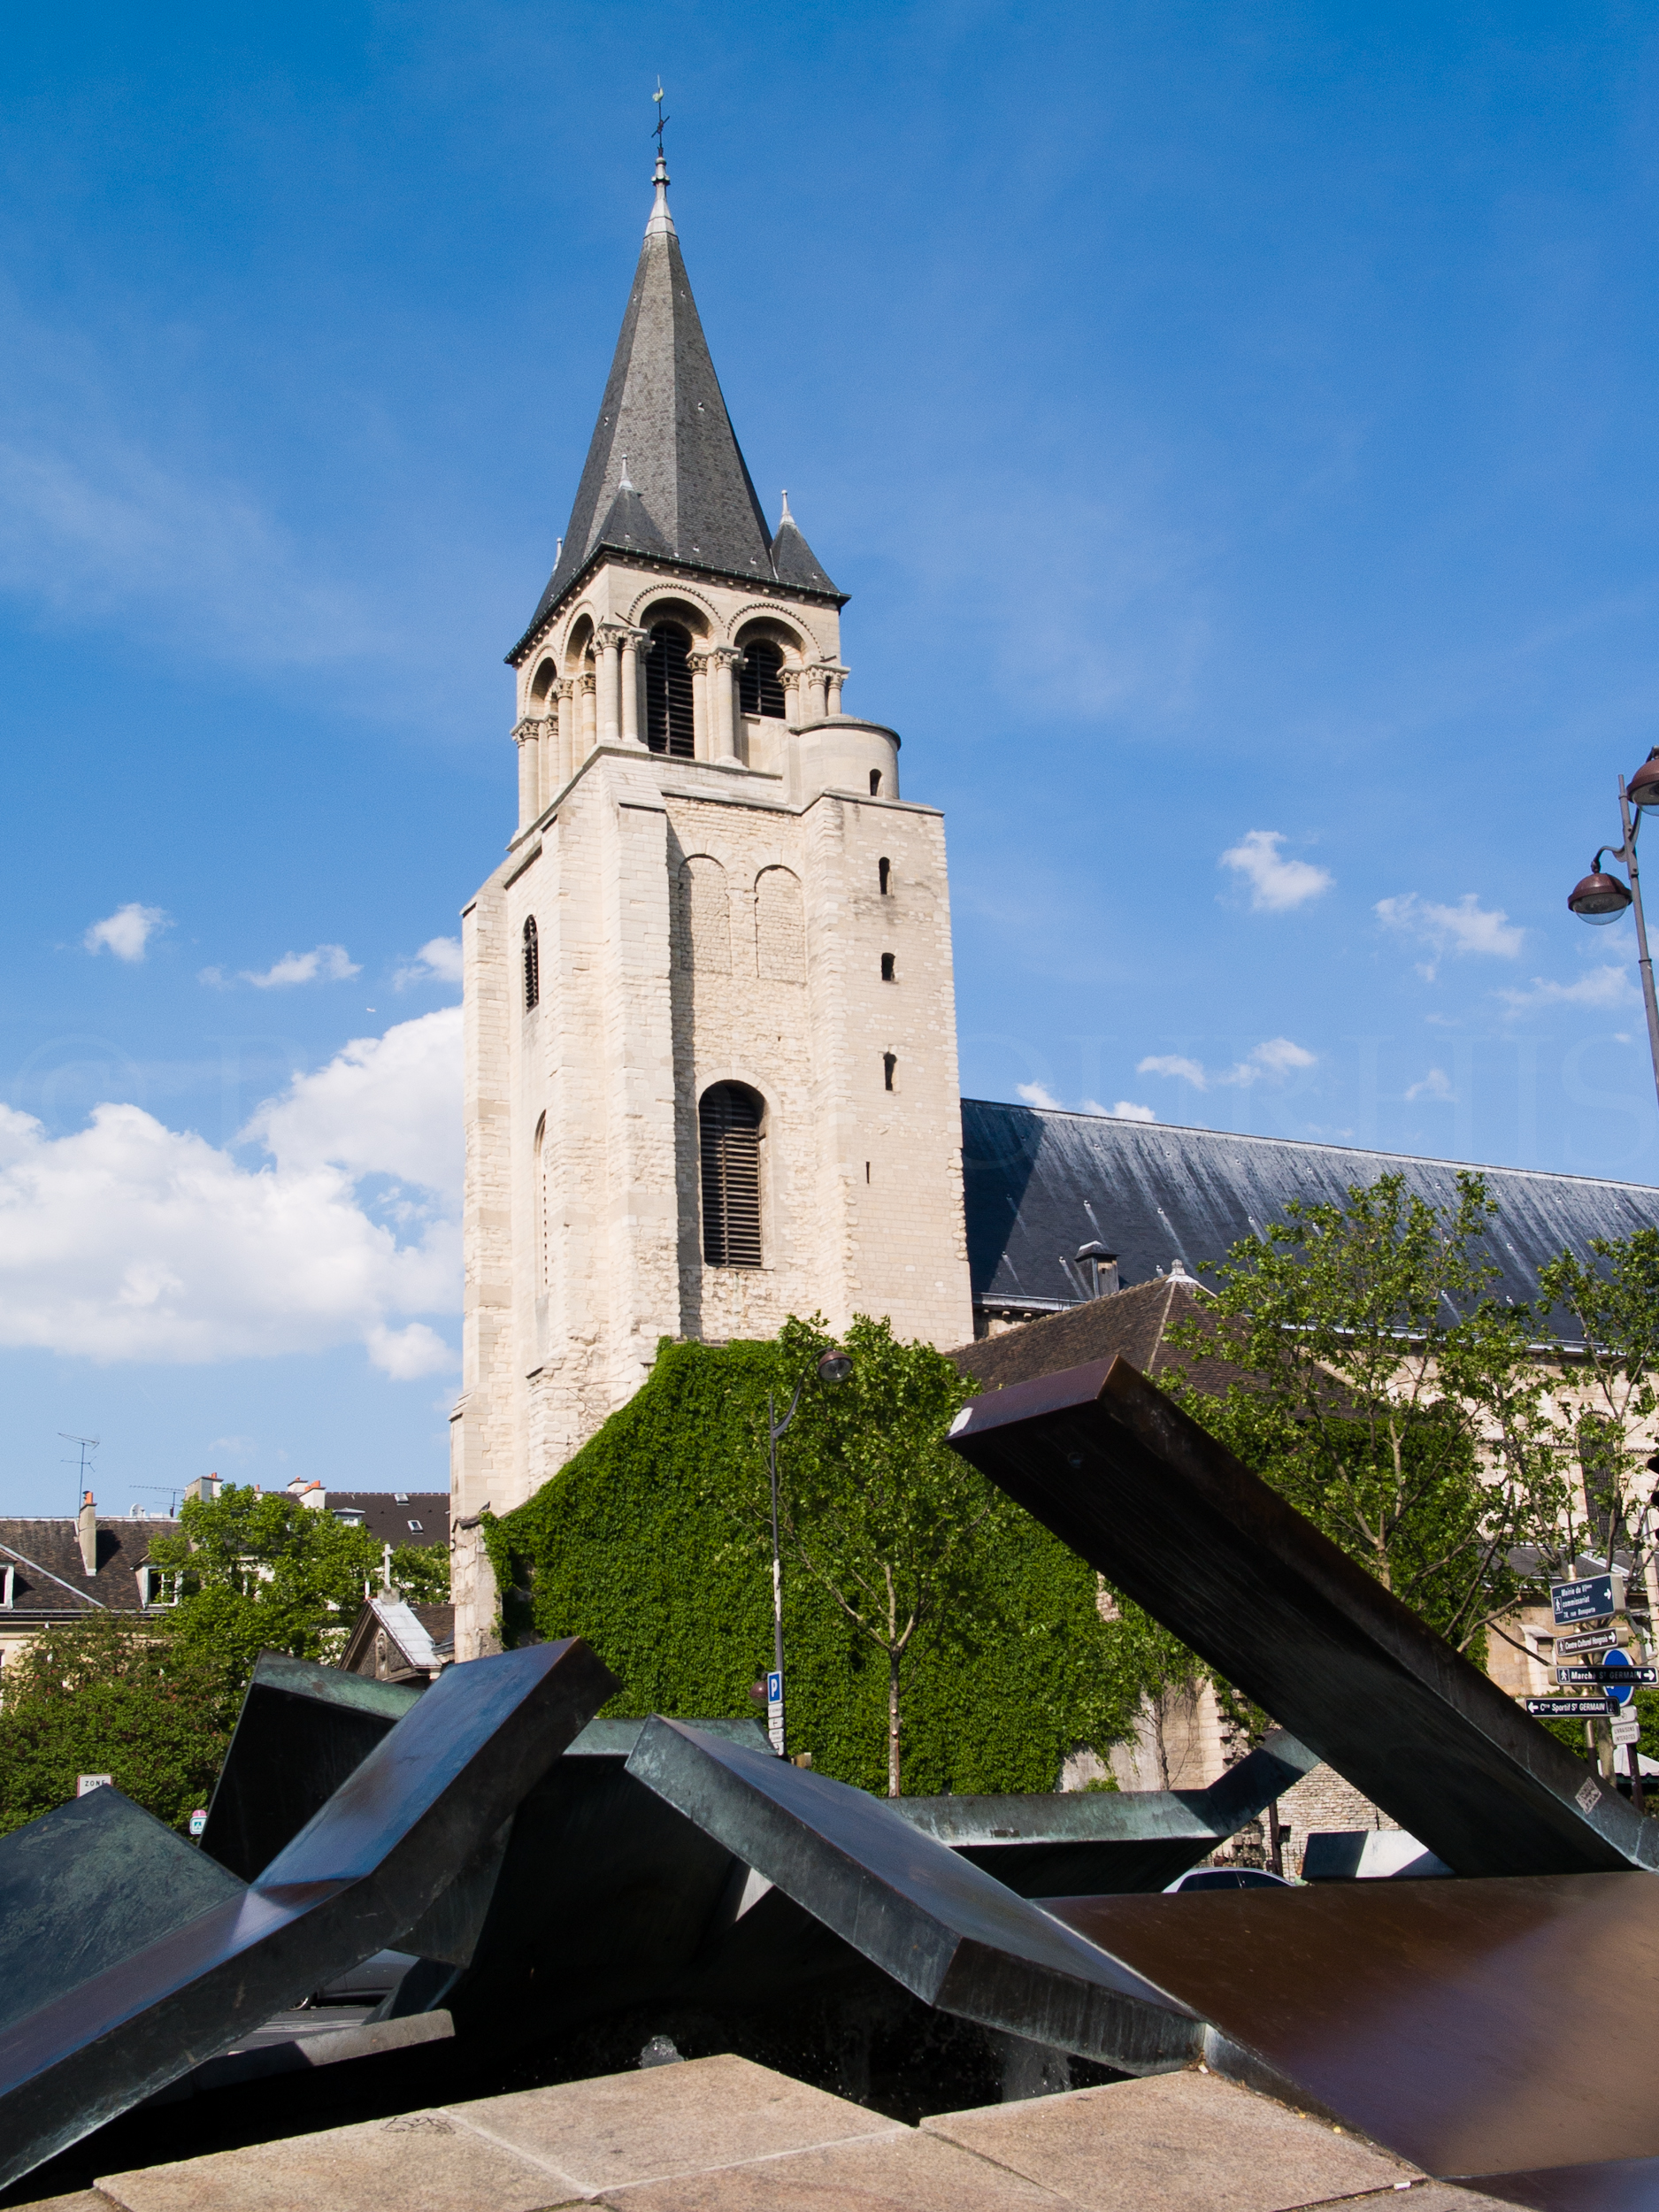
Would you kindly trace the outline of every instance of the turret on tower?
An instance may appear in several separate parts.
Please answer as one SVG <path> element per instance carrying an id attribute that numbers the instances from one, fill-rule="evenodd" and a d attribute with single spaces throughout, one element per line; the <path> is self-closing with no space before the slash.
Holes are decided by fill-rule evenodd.
<path id="1" fill-rule="evenodd" d="M 510 661 L 518 684 L 518 819 L 504 860 L 465 912 L 466 1134 L 465 1381 L 451 1433 L 455 1524 L 463 1530 L 486 1502 L 503 1512 L 544 1482 L 645 1379 L 661 1338 L 772 1334 L 789 1313 L 888 1314 L 900 1332 L 953 1346 L 972 1335 L 962 1199 L 954 997 L 942 818 L 900 797 L 897 733 L 843 711 L 840 593 L 788 511 L 769 530 L 730 420 L 686 273 L 659 153 L 652 207 L 610 374 L 555 568 Z M 457 1655 L 487 1648 L 495 1607 L 486 1565 L 464 1544 L 457 1559 Z"/>

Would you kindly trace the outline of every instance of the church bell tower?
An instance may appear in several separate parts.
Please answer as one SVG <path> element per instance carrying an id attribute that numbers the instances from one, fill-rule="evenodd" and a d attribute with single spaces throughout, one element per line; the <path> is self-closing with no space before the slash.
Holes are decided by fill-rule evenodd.
<path id="1" fill-rule="evenodd" d="M 729 419 L 687 276 L 658 155 L 653 206 L 588 454 L 552 576 L 509 660 L 517 681 L 518 824 L 503 860 L 465 911 L 465 1144 L 464 1385 L 451 1423 L 457 1658 L 489 1649 L 496 1601 L 475 1532 L 481 1508 L 506 1512 L 548 1479 L 644 1381 L 664 1336 L 715 1340 L 773 1333 L 788 1315 L 887 1315 L 898 1333 L 952 1347 L 973 1334 L 964 1223 L 954 986 L 942 816 L 901 794 L 898 733 L 843 709 L 840 593 L 788 512 L 769 531 Z"/>

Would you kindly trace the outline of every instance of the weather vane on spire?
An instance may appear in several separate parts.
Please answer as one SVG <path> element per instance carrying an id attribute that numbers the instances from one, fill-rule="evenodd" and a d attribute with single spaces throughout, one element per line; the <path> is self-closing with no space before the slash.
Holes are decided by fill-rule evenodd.
<path id="1" fill-rule="evenodd" d="M 670 119 L 664 111 L 662 104 L 665 97 L 659 76 L 657 88 L 653 96 L 657 111 L 657 118 L 652 132 L 657 142 L 659 162 L 664 159 L 663 134 L 666 123 Z"/>

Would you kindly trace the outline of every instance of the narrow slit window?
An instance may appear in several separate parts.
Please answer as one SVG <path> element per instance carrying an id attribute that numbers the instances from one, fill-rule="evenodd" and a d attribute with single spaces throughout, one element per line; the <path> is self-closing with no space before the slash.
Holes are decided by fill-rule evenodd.
<path id="1" fill-rule="evenodd" d="M 739 676 L 741 711 L 747 715 L 780 719 L 786 718 L 786 700 L 780 676 L 785 659 L 781 649 L 772 641 L 762 639 L 749 642 L 744 646 L 745 661 Z"/>
<path id="2" fill-rule="evenodd" d="M 870 795 L 873 796 L 879 795 L 881 785 L 881 772 L 872 769 L 869 773 L 869 785 Z"/>
<path id="3" fill-rule="evenodd" d="M 880 895 L 884 896 L 890 895 L 891 862 L 888 858 L 883 857 L 879 860 L 879 886 Z"/>
<path id="4" fill-rule="evenodd" d="M 725 1082 L 712 1087 L 703 1096 L 699 1108 L 703 1258 L 707 1265 L 757 1268 L 762 1264 L 760 1205 L 759 1145 L 764 1109 L 761 1099 L 745 1086 Z"/>
<path id="5" fill-rule="evenodd" d="M 526 1010 L 534 1010 L 539 1002 L 539 951 L 537 925 L 533 915 L 526 919 L 523 931 L 523 958 L 524 999 Z"/>
<path id="6" fill-rule="evenodd" d="M 884 1081 L 884 1088 L 890 1093 L 895 1090 L 897 1059 L 895 1054 L 889 1052 L 883 1055 Z"/>
<path id="7" fill-rule="evenodd" d="M 651 751 L 681 758 L 695 757 L 695 724 L 689 634 L 677 624 L 663 623 L 652 627 L 645 669 L 647 742 Z"/>
<path id="8" fill-rule="evenodd" d="M 896 980 L 895 964 L 895 955 L 891 952 L 885 952 L 880 956 L 880 971 L 881 979 L 885 982 L 893 982 Z"/>

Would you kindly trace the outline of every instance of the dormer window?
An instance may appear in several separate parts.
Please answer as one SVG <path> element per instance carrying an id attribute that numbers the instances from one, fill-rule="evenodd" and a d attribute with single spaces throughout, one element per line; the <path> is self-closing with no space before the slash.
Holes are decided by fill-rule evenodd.
<path id="1" fill-rule="evenodd" d="M 15 1608 L 15 1587 L 16 1570 L 14 1566 L 8 1564 L 0 1569 L 0 1609 L 10 1610 Z"/>
<path id="2" fill-rule="evenodd" d="M 526 919 L 523 930 L 523 967 L 525 1010 L 533 1010 L 539 1002 L 539 951 L 537 925 L 533 915 Z"/>
<path id="3" fill-rule="evenodd" d="M 141 1607 L 147 1609 L 159 1606 L 176 1605 L 179 1601 L 179 1574 L 148 1566 L 136 1570 Z"/>
<path id="4" fill-rule="evenodd" d="M 785 659 L 782 650 L 774 641 L 762 638 L 745 644 L 745 660 L 740 673 L 740 689 L 742 712 L 746 715 L 786 719 L 786 700 L 780 676 Z"/>

